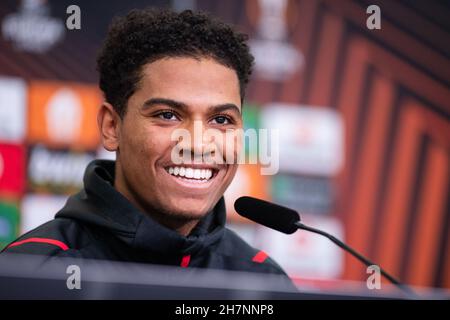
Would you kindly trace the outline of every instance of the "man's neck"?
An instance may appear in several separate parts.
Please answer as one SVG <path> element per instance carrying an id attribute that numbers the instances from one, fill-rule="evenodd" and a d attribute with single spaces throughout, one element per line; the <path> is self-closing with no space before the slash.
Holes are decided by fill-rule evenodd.
<path id="1" fill-rule="evenodd" d="M 114 182 L 114 188 L 124 196 L 137 208 L 143 213 L 147 215 L 160 224 L 184 236 L 188 236 L 200 221 L 196 219 L 195 220 L 183 219 L 171 216 L 170 214 L 164 213 L 154 208 L 150 208 L 144 205 L 143 206 L 143 201 L 139 201 L 138 197 L 128 188 L 127 189 L 126 184 L 121 177 L 116 171 Z"/>

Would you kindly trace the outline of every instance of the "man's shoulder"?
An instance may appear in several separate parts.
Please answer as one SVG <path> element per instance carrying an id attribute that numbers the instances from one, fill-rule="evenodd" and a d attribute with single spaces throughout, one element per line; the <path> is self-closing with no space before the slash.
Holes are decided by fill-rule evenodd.
<path id="1" fill-rule="evenodd" d="M 66 255 L 75 249 L 75 243 L 78 247 L 81 242 L 86 242 L 87 239 L 83 239 L 80 235 L 82 233 L 82 226 L 75 220 L 67 218 L 55 218 L 24 234 L 6 246 L 1 252 L 25 254 L 33 254 L 53 256 L 60 255 Z"/>
<path id="2" fill-rule="evenodd" d="M 278 263 L 274 260 L 264 251 L 253 247 L 244 240 L 234 231 L 227 228 L 226 229 L 220 250 L 220 253 L 232 260 L 237 265 L 239 269 L 243 269 L 245 271 L 250 271 L 286 275 L 286 273 Z"/>

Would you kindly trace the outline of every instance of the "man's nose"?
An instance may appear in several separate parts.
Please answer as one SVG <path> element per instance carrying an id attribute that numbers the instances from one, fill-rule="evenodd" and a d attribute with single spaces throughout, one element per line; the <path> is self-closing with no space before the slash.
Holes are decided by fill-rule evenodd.
<path id="1" fill-rule="evenodd" d="M 213 143 L 205 134 L 205 126 L 202 121 L 196 120 L 187 125 L 185 129 L 189 131 L 190 135 L 190 139 L 184 139 L 178 143 L 178 147 L 180 150 L 181 156 L 189 154 L 192 161 L 200 161 L 206 156 L 211 155 L 214 151 L 212 144 Z"/>

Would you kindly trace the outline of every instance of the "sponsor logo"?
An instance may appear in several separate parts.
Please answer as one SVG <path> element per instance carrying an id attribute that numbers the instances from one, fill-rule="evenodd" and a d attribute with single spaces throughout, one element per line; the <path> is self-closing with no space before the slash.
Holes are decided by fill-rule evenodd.
<path id="1" fill-rule="evenodd" d="M 65 32 L 64 24 L 62 20 L 50 16 L 50 7 L 45 1 L 35 0 L 22 0 L 18 12 L 7 15 L 3 20 L 2 27 L 2 32 L 4 39 L 12 42 L 17 49 L 35 53 L 43 53 L 47 51 L 63 39 Z"/>
<path id="2" fill-rule="evenodd" d="M 279 151 L 280 161 L 279 166 L 280 172 L 314 175 L 325 177 L 331 177 L 336 175 L 342 169 L 344 158 L 344 126 L 342 118 L 340 114 L 331 108 L 319 107 L 312 107 L 276 103 L 264 106 L 261 119 L 261 127 L 269 129 L 279 129 Z"/>
<path id="3" fill-rule="evenodd" d="M 270 80 L 277 81 L 282 80 L 297 72 L 304 64 L 304 54 L 287 41 L 288 30 L 296 19 L 290 13 L 299 9 L 291 7 L 296 5 L 296 1 L 280 0 L 260 0 L 258 1 L 247 1 L 247 14 L 251 23 L 255 26 L 257 31 L 254 39 L 249 41 L 252 53 L 255 57 L 255 71 L 263 78 Z"/>
<path id="4" fill-rule="evenodd" d="M 82 186 L 82 180 L 86 166 L 95 158 L 95 153 L 75 152 L 70 151 L 54 150 L 48 149 L 40 145 L 30 148 L 28 168 L 28 173 L 30 188 L 36 191 L 50 191 L 56 193 L 71 193 L 79 190 Z"/>
<path id="5" fill-rule="evenodd" d="M 29 98 L 29 114 L 28 141 L 32 143 L 41 143 L 53 147 L 70 147 L 74 149 L 86 150 L 91 150 L 96 149 L 99 143 L 99 136 L 96 121 L 96 116 L 98 108 L 101 103 L 101 96 L 98 90 L 95 86 L 76 84 L 53 82 L 38 82 L 30 83 Z"/>

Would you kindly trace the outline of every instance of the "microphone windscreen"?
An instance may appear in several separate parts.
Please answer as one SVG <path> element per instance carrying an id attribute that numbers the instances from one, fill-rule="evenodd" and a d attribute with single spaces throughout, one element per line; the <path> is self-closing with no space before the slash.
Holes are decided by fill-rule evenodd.
<path id="1" fill-rule="evenodd" d="M 291 209 L 252 197 L 245 196 L 237 199 L 234 204 L 236 212 L 240 215 L 265 226 L 287 234 L 292 234 L 298 229 L 295 223 L 301 220 L 298 213 Z"/>

